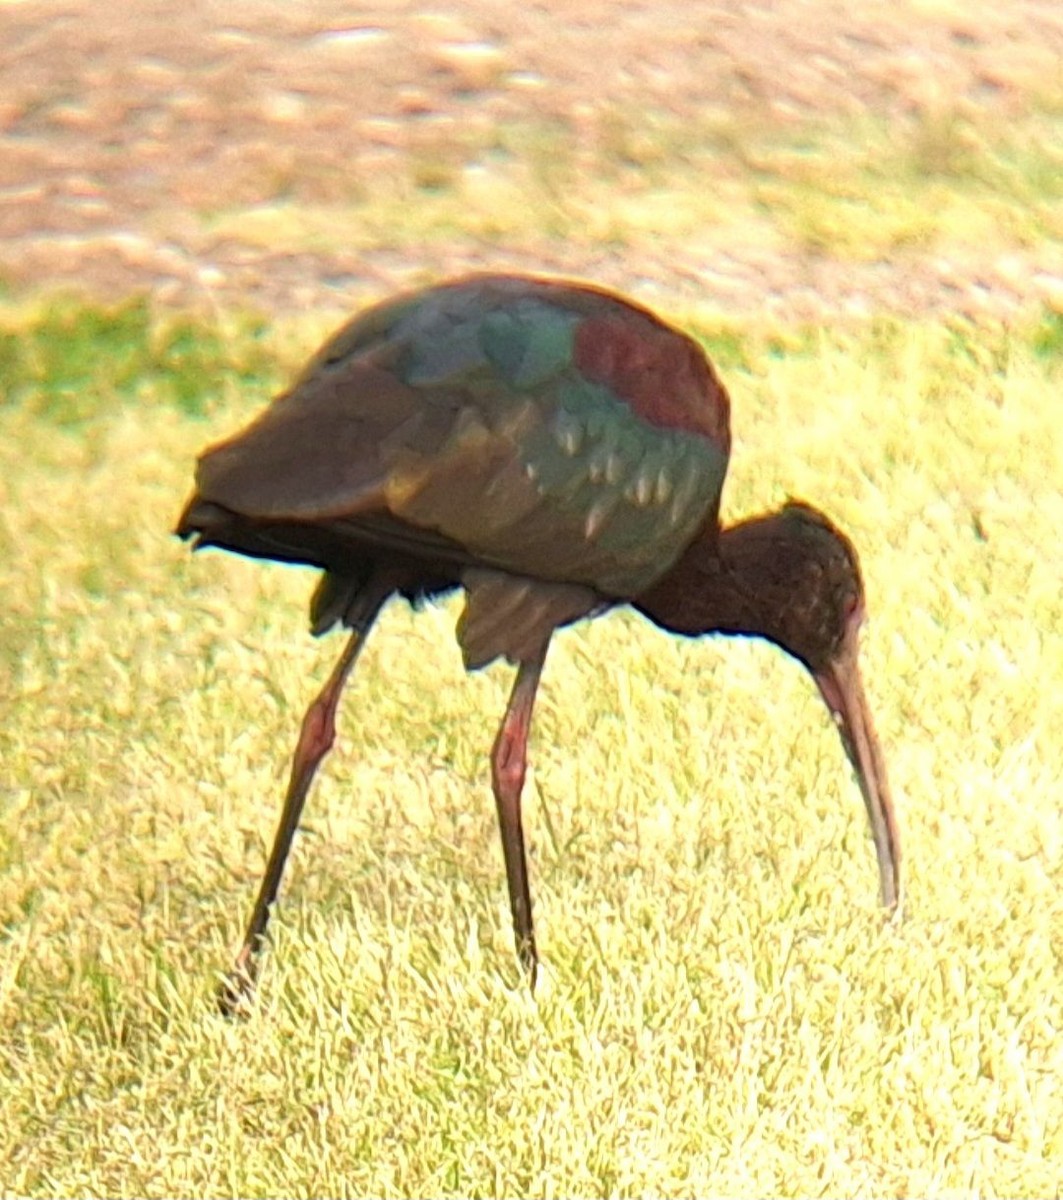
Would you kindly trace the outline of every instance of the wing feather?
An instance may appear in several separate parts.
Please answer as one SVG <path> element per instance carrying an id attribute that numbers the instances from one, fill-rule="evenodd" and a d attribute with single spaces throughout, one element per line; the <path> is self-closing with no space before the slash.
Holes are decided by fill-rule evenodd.
<path id="1" fill-rule="evenodd" d="M 618 300 L 592 292 L 539 285 L 521 288 L 492 279 L 431 290 L 417 298 L 391 302 L 358 317 L 324 346 L 298 381 L 243 432 L 205 454 L 197 471 L 198 500 L 223 506 L 253 522 L 330 522 L 355 544 L 402 542 L 408 552 L 465 554 L 467 562 L 522 576 L 587 587 L 618 597 L 635 594 L 662 575 L 718 507 L 727 447 L 688 429 L 649 423 L 601 378 L 590 378 L 574 363 L 574 347 L 588 307 L 621 319 L 647 319 Z M 687 356 L 693 343 L 673 332 Z M 658 339 L 669 331 L 653 326 Z"/>

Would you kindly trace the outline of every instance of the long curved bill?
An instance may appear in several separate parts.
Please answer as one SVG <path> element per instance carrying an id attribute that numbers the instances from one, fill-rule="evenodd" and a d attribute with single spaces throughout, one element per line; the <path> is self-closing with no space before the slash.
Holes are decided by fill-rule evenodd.
<path id="1" fill-rule="evenodd" d="M 835 720 L 847 755 L 854 769 L 868 814 L 878 862 L 882 903 L 887 907 L 896 909 L 901 898 L 900 862 L 901 858 L 900 838 L 883 758 L 863 688 L 859 667 L 857 630 L 852 628 L 837 658 L 825 668 L 813 674 L 820 691 Z"/>

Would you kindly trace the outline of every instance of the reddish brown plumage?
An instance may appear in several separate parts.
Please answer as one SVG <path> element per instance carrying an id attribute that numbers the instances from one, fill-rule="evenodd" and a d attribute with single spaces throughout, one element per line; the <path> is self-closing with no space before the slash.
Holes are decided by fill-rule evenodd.
<path id="1" fill-rule="evenodd" d="M 755 518 L 722 531 L 715 546 L 706 539 L 695 540 L 671 570 L 647 591 L 632 599 L 632 604 L 660 626 L 673 632 L 695 637 L 707 631 L 763 637 L 786 650 L 813 672 L 823 670 L 839 653 L 850 625 L 862 621 L 863 586 L 856 552 L 848 538 L 813 507 L 793 501 L 778 512 Z"/>
<path id="2" fill-rule="evenodd" d="M 608 386 L 648 423 L 659 428 L 676 429 L 707 437 L 729 454 L 730 448 L 730 408 L 728 395 L 707 358 L 696 344 L 677 339 L 674 331 L 657 323 L 648 328 L 642 323 L 615 317 L 589 316 L 578 326 L 575 339 L 575 366 L 589 378 Z"/>

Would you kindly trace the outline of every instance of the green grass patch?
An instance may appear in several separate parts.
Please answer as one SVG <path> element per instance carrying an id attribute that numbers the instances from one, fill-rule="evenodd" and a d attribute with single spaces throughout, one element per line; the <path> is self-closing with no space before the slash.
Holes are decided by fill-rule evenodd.
<path id="1" fill-rule="evenodd" d="M 75 426 L 131 401 L 170 406 L 189 416 L 202 416 L 213 409 L 226 392 L 236 388 L 272 388 L 276 381 L 274 356 L 263 344 L 266 326 L 259 318 L 228 319 L 211 324 L 180 315 L 162 319 L 153 316 L 151 302 L 144 296 L 103 308 L 73 297 L 44 300 L 33 309 L 13 309 L 0 323 L 0 406 L 15 407 L 58 426 Z"/>
<path id="2" fill-rule="evenodd" d="M 307 806 L 251 1020 L 230 1025 L 213 1013 L 213 988 L 238 942 L 272 833 L 298 718 L 340 645 L 305 636 L 310 573 L 211 553 L 193 557 L 169 535 L 203 443 L 236 429 L 326 332 L 317 321 L 270 330 L 251 320 L 155 319 L 144 304 L 100 310 L 66 303 L 5 313 L 0 406 L 0 1155 L 4 1191 L 22 1195 L 1055 1195 L 1063 1173 L 1063 688 L 1059 315 L 1021 329 L 879 322 L 854 330 L 694 327 L 726 367 L 737 435 L 724 509 L 728 520 L 800 495 L 825 507 L 852 535 L 862 554 L 871 616 L 864 643 L 868 687 L 902 816 L 908 892 L 904 922 L 884 924 L 863 808 L 829 721 L 804 672 L 765 644 L 671 639 L 622 612 L 561 634 L 551 652 L 535 724 L 526 808 L 543 979 L 533 1002 L 517 972 L 486 759 L 511 678 L 504 668 L 464 677 L 452 633 L 455 605 L 388 609 L 344 701 L 339 741 Z"/>

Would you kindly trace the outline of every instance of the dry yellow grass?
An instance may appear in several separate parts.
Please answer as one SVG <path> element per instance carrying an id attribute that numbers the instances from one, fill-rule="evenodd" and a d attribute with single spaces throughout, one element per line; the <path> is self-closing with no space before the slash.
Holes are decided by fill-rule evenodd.
<path id="1" fill-rule="evenodd" d="M 798 494 L 822 504 L 851 532 L 862 552 L 871 600 L 865 666 L 907 839 L 907 916 L 897 928 L 883 922 L 863 807 L 823 708 L 801 669 L 761 643 L 673 641 L 622 613 L 558 636 L 535 723 L 526 807 L 544 978 L 533 1002 L 516 971 L 486 758 L 509 681 L 504 669 L 465 679 L 451 634 L 454 606 L 388 611 L 344 702 L 340 741 L 312 797 L 279 909 L 255 1012 L 246 1024 L 216 1017 L 212 991 L 238 940 L 272 831 L 298 714 L 340 645 L 304 634 L 309 574 L 213 554 L 194 558 L 168 536 L 201 443 L 236 426 L 300 355 L 290 334 L 262 348 L 243 327 L 187 335 L 184 375 L 154 373 L 163 326 L 90 354 L 129 313 L 95 319 L 83 369 L 52 363 L 88 316 L 73 314 L 24 358 L 47 313 L 9 314 L 0 444 L 2 734 L 0 838 L 0 1191 L 23 1195 L 809 1195 L 1058 1196 L 1063 1175 L 1063 636 L 1059 317 L 1031 331 L 880 325 L 850 335 L 701 328 L 721 356 L 734 394 L 737 441 L 725 503 L 730 518 Z M 199 370 L 213 399 L 208 421 L 185 415 Z"/>
<path id="2" fill-rule="evenodd" d="M 888 124 L 870 117 L 803 123 L 794 130 L 771 121 L 729 114 L 699 119 L 617 117 L 611 133 L 607 124 L 592 147 L 581 147 L 562 130 L 532 125 L 501 131 L 491 125 L 478 140 L 441 132 L 387 170 L 375 171 L 371 188 L 333 204 L 301 202 L 283 194 L 269 201 L 203 213 L 198 221 L 213 234 L 272 254 L 430 246 L 445 248 L 468 240 L 506 252 L 541 244 L 544 235 L 593 246 L 636 247 L 673 246 L 682 266 L 681 246 L 691 254 L 757 245 L 763 254 L 790 250 L 844 263 L 983 253 L 991 246 L 999 256 L 1062 237 L 1058 98 L 1007 124 L 994 117 L 943 110 Z M 177 209 L 162 218 L 164 229 L 175 236 L 189 214 Z"/>

